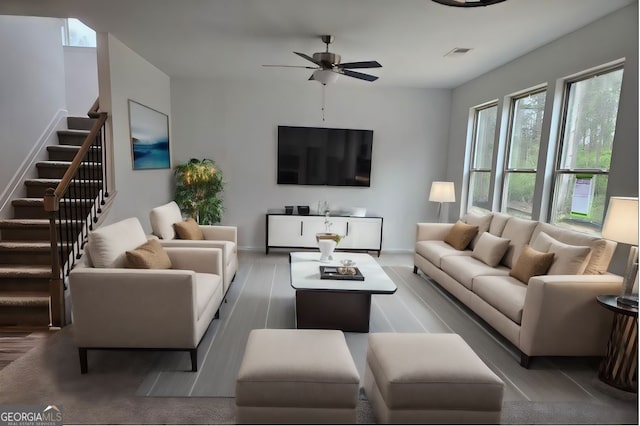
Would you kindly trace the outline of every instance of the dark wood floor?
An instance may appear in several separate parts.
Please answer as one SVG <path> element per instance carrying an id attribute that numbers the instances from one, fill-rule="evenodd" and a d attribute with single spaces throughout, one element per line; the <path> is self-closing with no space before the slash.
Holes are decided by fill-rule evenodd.
<path id="1" fill-rule="evenodd" d="M 36 345 L 41 342 L 41 339 L 45 338 L 53 333 L 52 331 L 4 331 L 0 330 L 0 371 L 2 369 L 23 355 Z"/>

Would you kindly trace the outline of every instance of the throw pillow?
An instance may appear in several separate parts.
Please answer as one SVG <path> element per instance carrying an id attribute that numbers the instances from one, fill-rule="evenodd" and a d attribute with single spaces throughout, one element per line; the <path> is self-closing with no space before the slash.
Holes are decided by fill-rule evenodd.
<path id="1" fill-rule="evenodd" d="M 454 224 L 454 225 L 450 231 L 445 238 L 444 241 L 453 247 L 458 250 L 465 250 L 466 248 L 476 235 L 478 231 L 478 226 L 469 225 L 459 220 Z"/>
<path id="2" fill-rule="evenodd" d="M 469 212 L 465 217 L 465 223 L 472 225 L 478 226 L 478 232 L 474 238 L 469 245 L 469 249 L 474 249 L 479 240 L 483 233 L 489 230 L 490 224 L 492 220 L 493 214 L 489 213 L 490 214 L 481 215 L 473 212 Z"/>
<path id="3" fill-rule="evenodd" d="M 583 274 L 591 254 L 591 248 L 587 246 L 578 246 L 566 244 L 553 238 L 544 232 L 540 232 L 531 245 L 533 249 L 544 252 L 551 252 L 555 254 L 554 260 L 547 273 L 550 275 L 572 275 Z"/>
<path id="4" fill-rule="evenodd" d="M 176 223 L 173 225 L 178 238 L 188 240 L 204 240 L 204 236 L 202 231 L 200 227 L 197 223 L 192 217 L 184 221 Z"/>
<path id="5" fill-rule="evenodd" d="M 150 213 L 150 221 L 153 234 L 162 239 L 167 240 L 175 239 L 175 233 L 173 224 L 182 221 L 182 217 L 180 209 L 176 202 L 172 201 L 164 205 L 152 209 Z"/>
<path id="6" fill-rule="evenodd" d="M 525 244 L 520 252 L 520 254 L 513 268 L 510 270 L 509 275 L 517 279 L 526 284 L 528 284 L 529 279 L 533 276 L 543 275 L 546 274 L 552 263 L 554 258 L 554 253 L 544 253 L 533 249 L 527 244 Z"/>
<path id="7" fill-rule="evenodd" d="M 125 267 L 126 261 L 125 251 L 134 249 L 147 241 L 146 235 L 142 226 L 137 218 L 132 217 L 109 225 L 100 227 L 89 233 L 87 250 L 90 254 L 90 258 L 94 267 L 99 268 L 120 268 Z"/>
<path id="8" fill-rule="evenodd" d="M 508 239 L 498 237 L 493 235 L 488 232 L 483 232 L 477 242 L 473 250 L 472 257 L 477 259 L 492 267 L 496 267 L 500 262 L 509 247 L 510 240 Z"/>
<path id="9" fill-rule="evenodd" d="M 158 240 L 153 239 L 133 250 L 126 252 L 127 264 L 128 268 L 143 269 L 170 269 L 172 266 L 170 258 Z"/>

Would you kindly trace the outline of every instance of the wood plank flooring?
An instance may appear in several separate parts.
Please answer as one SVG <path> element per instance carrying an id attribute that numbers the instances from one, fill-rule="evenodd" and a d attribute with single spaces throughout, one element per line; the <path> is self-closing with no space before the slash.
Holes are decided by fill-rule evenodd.
<path id="1" fill-rule="evenodd" d="M 535 358 L 529 370 L 519 366 L 519 352 L 506 340 L 424 275 L 413 274 L 413 255 L 383 254 L 378 260 L 398 288 L 395 295 L 373 295 L 370 326 L 371 332 L 457 333 L 463 337 L 480 357 L 505 383 L 504 401 L 527 402 L 579 402 L 603 404 L 637 403 L 637 396 L 619 392 L 597 380 L 598 358 L 546 357 Z M 269 255 L 253 252 L 243 252 L 240 256 L 240 268 L 221 309 L 221 319 L 213 322 L 199 346 L 200 367 L 198 373 L 191 373 L 188 355 L 177 352 L 159 354 L 152 373 L 148 375 L 138 390 L 137 395 L 156 396 L 207 396 L 234 397 L 235 380 L 242 358 L 248 334 L 253 328 L 294 328 L 294 292 L 289 283 L 288 253 L 273 252 Z M 362 378 L 363 377 L 368 334 L 356 333 L 345 333 L 348 344 Z"/>
<path id="2" fill-rule="evenodd" d="M 2 369 L 23 355 L 28 351 L 41 342 L 43 338 L 49 336 L 51 332 L 47 331 L 37 331 L 33 332 L 29 331 L 0 331 L 0 370 Z"/>

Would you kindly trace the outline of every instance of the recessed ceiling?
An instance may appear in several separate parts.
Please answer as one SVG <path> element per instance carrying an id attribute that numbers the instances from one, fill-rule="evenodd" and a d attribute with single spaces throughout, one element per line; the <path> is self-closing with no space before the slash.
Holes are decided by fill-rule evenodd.
<path id="1" fill-rule="evenodd" d="M 383 67 L 369 72 L 381 78 L 372 83 L 341 77 L 336 84 L 373 84 L 377 86 L 446 88 L 455 87 L 638 0 L 509 0 L 486 7 L 462 8 L 445 6 L 428 0 L 161 0 L 1 0 L 0 14 L 76 17 L 100 32 L 109 32 L 171 77 L 216 78 L 272 81 L 305 81 L 309 76 L 308 70 L 292 68 L 265 68 L 264 64 L 309 65 L 292 51 L 310 54 L 325 50 L 318 35 L 329 34 L 336 36 L 330 50 L 341 55 L 343 62 L 377 60 Z M 471 48 L 466 55 L 444 56 L 457 47 Z"/>

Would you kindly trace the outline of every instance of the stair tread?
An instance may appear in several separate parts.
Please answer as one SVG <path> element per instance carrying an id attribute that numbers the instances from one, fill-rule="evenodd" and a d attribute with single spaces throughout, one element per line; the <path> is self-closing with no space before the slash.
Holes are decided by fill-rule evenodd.
<path id="1" fill-rule="evenodd" d="M 72 163 L 71 161 L 53 160 L 44 160 L 36 163 L 36 167 L 51 167 L 64 168 L 68 168 Z M 83 161 L 80 165 L 87 166 L 92 165 L 96 167 L 101 166 L 101 163 L 95 162 L 91 162 Z"/>
<path id="2" fill-rule="evenodd" d="M 36 178 L 32 179 L 28 179 L 24 181 L 25 185 L 33 186 L 42 185 L 50 185 L 54 184 L 56 185 L 61 182 L 61 179 L 49 178 Z M 79 181 L 81 183 L 91 183 L 96 184 L 102 181 L 96 180 L 87 179 Z"/>
<path id="3" fill-rule="evenodd" d="M 12 205 L 17 206 L 15 205 L 22 206 L 33 206 L 35 207 L 44 205 L 44 201 L 43 198 L 16 198 L 12 200 Z M 75 203 L 75 202 L 82 201 L 86 204 L 87 203 L 91 203 L 95 200 L 91 199 L 75 199 L 71 200 Z M 66 198 L 59 201 L 63 204 L 67 202 Z"/>
<path id="4" fill-rule="evenodd" d="M 59 130 L 58 129 L 57 134 L 62 135 L 89 135 L 90 131 L 88 130 L 68 129 L 62 129 L 64 130 Z"/>
<path id="5" fill-rule="evenodd" d="M 47 150 L 60 151 L 77 151 L 82 147 L 79 145 L 68 145 L 62 144 L 60 145 L 51 145 L 47 146 Z M 92 149 L 99 149 L 102 147 L 93 145 L 89 148 Z"/>
<path id="6" fill-rule="evenodd" d="M 43 292 L 8 292 L 0 294 L 0 306 L 44 306 L 48 307 L 49 303 L 50 295 Z"/>
<path id="7" fill-rule="evenodd" d="M 47 251 L 51 249 L 51 243 L 48 241 L 0 241 L 0 250 L 18 250 L 41 251 Z"/>
<path id="8" fill-rule="evenodd" d="M 49 219 L 0 219 L 0 228 L 49 228 Z M 72 222 L 76 224 L 83 223 L 79 220 L 64 220 L 62 221 L 56 220 L 57 223 L 65 223 Z"/>
<path id="9" fill-rule="evenodd" d="M 28 265 L 0 264 L 0 279 L 5 277 L 8 278 L 51 278 L 51 265 Z"/>

